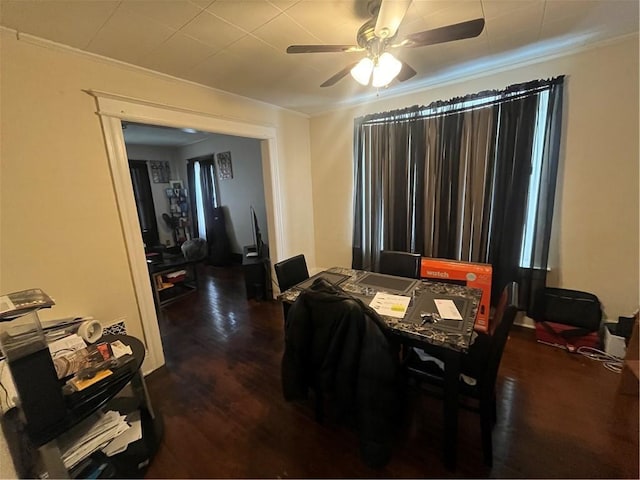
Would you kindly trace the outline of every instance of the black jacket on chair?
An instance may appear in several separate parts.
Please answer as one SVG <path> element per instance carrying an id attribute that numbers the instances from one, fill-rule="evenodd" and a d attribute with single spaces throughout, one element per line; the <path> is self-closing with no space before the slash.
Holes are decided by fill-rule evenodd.
<path id="1" fill-rule="evenodd" d="M 356 417 L 362 458 L 369 466 L 380 467 L 389 461 L 398 413 L 399 395 L 397 353 L 385 335 L 385 326 L 373 310 L 323 279 L 317 279 L 310 288 L 302 292 L 290 309 L 285 324 L 285 350 L 282 362 L 282 383 L 285 400 L 306 399 L 309 387 L 328 396 L 338 418 Z"/>

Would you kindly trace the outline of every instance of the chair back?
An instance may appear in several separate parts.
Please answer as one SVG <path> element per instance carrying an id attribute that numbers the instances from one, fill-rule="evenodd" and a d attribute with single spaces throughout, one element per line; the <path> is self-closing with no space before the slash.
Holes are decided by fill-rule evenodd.
<path id="1" fill-rule="evenodd" d="M 380 251 L 380 253 L 378 273 L 418 279 L 420 278 L 421 262 L 421 255 L 417 253 L 387 250 Z"/>
<path id="2" fill-rule="evenodd" d="M 488 387 L 493 392 L 501 359 L 508 337 L 509 332 L 514 322 L 518 310 L 517 306 L 518 302 L 518 284 L 514 281 L 505 286 L 498 302 L 490 328 L 491 334 L 491 338 L 485 373 L 480 380 L 486 388 Z"/>
<path id="3" fill-rule="evenodd" d="M 274 269 L 277 277 L 279 289 L 282 292 L 303 281 L 309 278 L 309 275 L 304 254 L 300 254 L 295 256 L 274 264 Z"/>
<path id="4" fill-rule="evenodd" d="M 205 258 L 207 255 L 208 248 L 206 240 L 201 238 L 194 238 L 186 241 L 181 245 L 181 250 L 184 256 L 187 261 L 199 261 Z"/>

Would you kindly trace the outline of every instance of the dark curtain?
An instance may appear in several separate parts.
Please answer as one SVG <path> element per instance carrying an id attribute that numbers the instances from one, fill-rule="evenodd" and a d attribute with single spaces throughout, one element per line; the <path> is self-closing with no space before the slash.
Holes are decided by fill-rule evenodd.
<path id="1" fill-rule="evenodd" d="M 354 225 L 352 268 L 376 271 L 379 259 L 379 253 L 383 248 L 406 251 L 416 251 L 416 243 L 421 236 L 419 232 L 420 226 L 415 220 L 422 215 L 422 205 L 411 200 L 423 189 L 421 166 L 412 160 L 423 158 L 425 145 L 424 131 L 419 122 L 406 120 L 415 119 L 418 109 L 410 109 L 403 112 L 396 121 L 385 123 L 376 123 L 364 128 L 357 124 L 355 130 L 354 157 L 368 160 L 360 162 L 356 161 L 354 166 L 355 194 L 354 203 L 357 219 Z"/>
<path id="2" fill-rule="evenodd" d="M 545 286 L 546 281 L 560 147 L 563 99 L 563 77 L 551 82 L 545 90 L 539 90 L 518 99 L 501 103 L 500 128 L 497 140 L 496 173 L 496 196 L 493 203 L 495 219 L 491 228 L 491 242 L 486 260 L 493 268 L 492 298 L 496 299 L 502 289 L 509 281 L 517 281 L 520 286 L 520 307 L 525 308 L 531 305 L 536 291 Z M 528 222 L 531 227 L 531 250 L 523 249 L 523 237 Z M 541 148 L 539 168 L 534 169 L 532 152 L 537 148 Z M 528 217 L 526 210 L 529 201 L 536 201 L 531 211 L 534 218 Z M 543 141 L 534 146 L 534 135 L 536 128 L 540 132 L 538 136 Z M 539 172 L 539 177 L 532 186 L 530 178 L 533 171 Z M 538 188 L 538 194 L 534 195 L 530 188 Z"/>
<path id="3" fill-rule="evenodd" d="M 563 76 L 547 81 L 537 81 L 513 86 L 501 91 L 484 92 L 444 102 L 435 102 L 427 107 L 417 106 L 404 110 L 367 116 L 356 120 L 354 150 L 354 209 L 353 268 L 376 270 L 380 250 L 387 249 L 417 252 L 425 256 L 486 263 L 493 265 L 493 299 L 497 298 L 504 285 L 515 280 L 521 285 L 521 306 L 525 308 L 534 291 L 545 283 L 560 139 Z M 529 189 L 535 148 L 542 149 L 540 175 L 533 184 L 540 191 L 536 198 Z M 533 231 L 527 234 L 533 238 L 529 258 L 523 258 L 523 238 L 527 225 L 533 223 Z M 537 199 L 534 222 L 527 213 L 530 199 Z M 543 138 L 541 145 L 534 145 L 535 138 Z"/>
<path id="4" fill-rule="evenodd" d="M 191 238 L 195 238 L 199 237 L 198 210 L 195 185 L 195 159 L 187 160 L 187 181 L 189 196 L 189 210 L 191 213 Z"/>
<path id="5" fill-rule="evenodd" d="M 211 256 L 212 247 L 216 239 L 215 223 L 219 223 L 217 210 L 219 206 L 219 198 L 214 156 L 215 155 L 211 154 L 187 160 L 187 173 L 190 191 L 193 192 L 190 199 L 191 205 L 193 230 L 192 234 L 194 238 L 199 236 L 198 213 L 201 209 L 204 218 L 207 244 L 210 258 Z M 201 195 L 201 202 L 197 202 L 197 192 L 199 191 Z M 199 170 L 199 175 L 196 175 L 196 163 L 198 164 Z"/>
<path id="6" fill-rule="evenodd" d="M 494 154 L 494 139 L 497 120 L 497 111 L 494 105 L 486 108 L 431 117 L 423 120 L 427 141 L 423 168 L 424 188 L 418 200 L 424 208 L 424 216 L 419 220 L 422 226 L 422 236 L 416 250 L 427 256 L 472 261 L 480 261 L 488 241 L 488 230 L 493 170 L 490 160 Z"/>
<path id="7" fill-rule="evenodd" d="M 529 306 L 533 304 L 535 292 L 546 285 L 546 277 L 548 269 L 549 249 L 551 234 L 560 151 L 561 137 L 561 130 L 563 118 L 564 92 L 562 81 L 552 83 L 549 87 L 544 127 L 544 138 L 540 172 L 539 193 L 535 210 L 533 248 L 528 259 L 530 267 L 519 272 L 519 281 L 522 286 L 521 300 L 525 306 Z"/>
<path id="8" fill-rule="evenodd" d="M 498 298 L 501 290 L 510 281 L 521 282 L 519 277 L 530 175 L 532 170 L 531 157 L 538 104 L 536 96 L 528 96 L 524 98 L 506 102 L 500 105 L 500 130 L 497 137 L 495 164 L 495 184 L 493 189 L 492 218 L 489 234 L 491 239 L 485 260 L 493 266 L 492 299 Z"/>
<path id="9" fill-rule="evenodd" d="M 159 236 L 155 209 L 153 201 L 151 186 L 146 161 L 138 160 L 129 160 L 129 165 L 135 202 L 144 244 L 146 248 L 156 247 L 159 243 Z"/>

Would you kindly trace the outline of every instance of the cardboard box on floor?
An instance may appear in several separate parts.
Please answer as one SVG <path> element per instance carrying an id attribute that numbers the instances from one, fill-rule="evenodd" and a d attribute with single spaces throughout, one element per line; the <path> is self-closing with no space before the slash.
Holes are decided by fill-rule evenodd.
<path id="1" fill-rule="evenodd" d="M 492 266 L 489 264 L 468 262 L 434 258 L 427 257 L 423 257 L 421 261 L 421 278 L 437 281 L 437 280 L 464 285 L 469 287 L 481 289 L 483 291 L 474 329 L 480 332 L 488 332 L 489 326 L 490 305 L 492 274 Z"/>

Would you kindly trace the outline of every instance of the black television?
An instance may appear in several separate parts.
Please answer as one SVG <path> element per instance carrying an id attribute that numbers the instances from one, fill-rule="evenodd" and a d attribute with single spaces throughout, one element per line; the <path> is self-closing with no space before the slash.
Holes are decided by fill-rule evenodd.
<path id="1" fill-rule="evenodd" d="M 258 222 L 256 214 L 253 206 L 250 206 L 253 245 L 251 245 L 248 249 L 247 257 L 262 257 L 264 245 L 262 239 Z"/>

